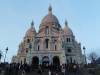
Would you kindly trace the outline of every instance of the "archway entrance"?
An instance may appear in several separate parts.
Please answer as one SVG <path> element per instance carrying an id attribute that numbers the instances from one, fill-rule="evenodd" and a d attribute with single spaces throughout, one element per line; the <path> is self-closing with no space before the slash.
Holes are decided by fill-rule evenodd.
<path id="1" fill-rule="evenodd" d="M 42 59 L 42 65 L 44 66 L 48 66 L 49 64 L 49 57 L 48 56 L 44 56 Z"/>
<path id="2" fill-rule="evenodd" d="M 36 56 L 35 55 L 32 59 L 32 65 L 37 66 L 39 65 L 39 58 Z"/>
<path id="3" fill-rule="evenodd" d="M 60 71 L 60 63 L 59 56 L 54 56 L 53 59 L 53 70 L 58 71 Z"/>
<path id="4" fill-rule="evenodd" d="M 60 66 L 60 61 L 58 56 L 54 56 L 53 59 L 53 65 Z"/>

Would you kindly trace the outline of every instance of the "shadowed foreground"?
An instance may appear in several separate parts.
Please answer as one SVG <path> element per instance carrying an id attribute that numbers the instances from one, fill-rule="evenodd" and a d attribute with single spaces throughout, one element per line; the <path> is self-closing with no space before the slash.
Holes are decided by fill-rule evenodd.
<path id="1" fill-rule="evenodd" d="M 90 69 L 86 67 L 78 67 L 78 65 L 76 64 L 72 64 L 59 66 L 55 65 L 47 65 L 49 66 L 43 65 L 38 65 L 40 66 L 32 65 L 30 66 L 26 64 L 22 65 L 13 63 L 14 64 L 3 64 L 3 62 L 0 66 L 0 75 L 96 75 L 100 75 L 99 73 L 97 74 L 97 72 L 94 72 L 94 69 Z M 96 71 L 100 72 L 98 70 L 96 68 Z"/>

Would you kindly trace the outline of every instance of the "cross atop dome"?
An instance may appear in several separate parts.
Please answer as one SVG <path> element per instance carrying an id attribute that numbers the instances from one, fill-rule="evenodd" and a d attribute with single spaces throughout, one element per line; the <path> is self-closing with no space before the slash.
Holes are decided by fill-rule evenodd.
<path id="1" fill-rule="evenodd" d="M 49 13 L 52 13 L 52 6 L 50 4 L 48 9 Z"/>

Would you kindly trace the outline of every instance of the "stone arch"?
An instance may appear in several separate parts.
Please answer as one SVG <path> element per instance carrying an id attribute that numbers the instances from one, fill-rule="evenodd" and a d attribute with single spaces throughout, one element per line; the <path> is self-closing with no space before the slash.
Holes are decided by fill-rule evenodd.
<path id="1" fill-rule="evenodd" d="M 32 65 L 39 65 L 39 58 L 36 56 L 35 55 L 32 59 Z"/>
<path id="2" fill-rule="evenodd" d="M 54 56 L 53 59 L 53 65 L 58 65 L 59 66 L 60 65 L 60 61 L 59 56 Z"/>
<path id="3" fill-rule="evenodd" d="M 44 56 L 42 59 L 42 64 L 44 65 L 49 64 L 49 57 L 48 56 Z"/>

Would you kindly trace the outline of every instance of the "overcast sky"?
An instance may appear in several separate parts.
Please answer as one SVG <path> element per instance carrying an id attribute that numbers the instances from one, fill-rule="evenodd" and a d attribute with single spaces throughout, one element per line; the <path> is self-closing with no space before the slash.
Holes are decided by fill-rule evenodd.
<path id="1" fill-rule="evenodd" d="M 23 36 L 24 38 L 26 32 L 30 26 L 31 21 L 33 20 L 35 25 L 36 30 L 38 31 L 40 23 L 44 16 L 48 13 L 48 9 L 49 5 L 51 5 L 53 9 L 53 13 L 58 19 L 63 29 L 64 25 L 66 19 L 67 20 L 70 28 L 71 28 L 75 36 L 77 41 L 81 43 L 81 45 L 86 47 L 86 53 L 88 54 L 92 51 L 94 51 L 98 53 L 99 56 L 100 54 L 100 0 L 0 0 L 0 50 L 2 50 L 4 54 L 6 47 L 10 48 L 9 49 L 6 61 L 10 61 L 12 57 L 12 56 L 17 54 L 18 47 L 20 43 L 23 40 Z"/>

